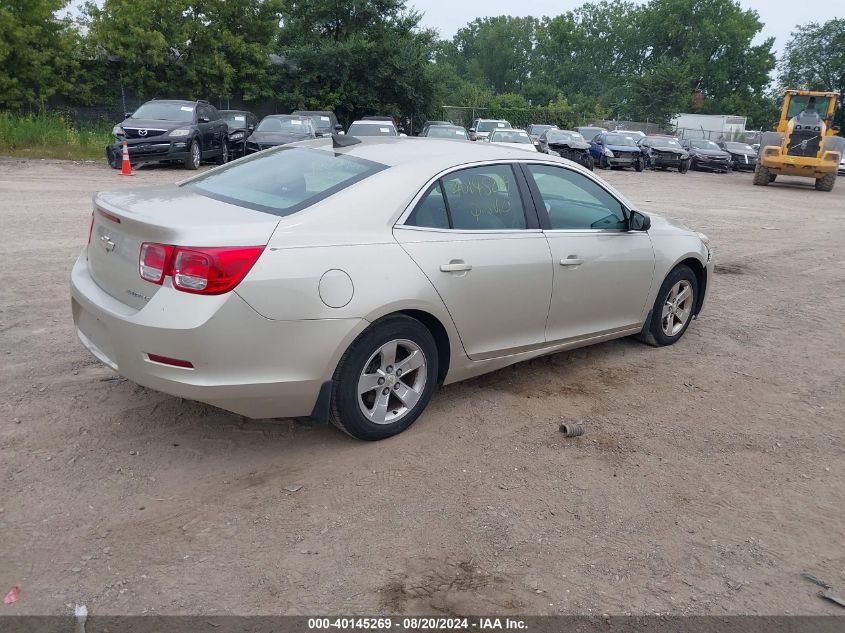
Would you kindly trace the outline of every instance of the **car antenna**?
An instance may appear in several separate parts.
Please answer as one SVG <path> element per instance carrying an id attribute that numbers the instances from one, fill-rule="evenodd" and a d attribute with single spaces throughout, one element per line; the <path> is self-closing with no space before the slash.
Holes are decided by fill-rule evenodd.
<path id="1" fill-rule="evenodd" d="M 337 148 L 348 147 L 360 143 L 361 141 L 360 139 L 353 136 L 346 135 L 342 136 L 333 133 L 332 136 L 333 148 Z"/>

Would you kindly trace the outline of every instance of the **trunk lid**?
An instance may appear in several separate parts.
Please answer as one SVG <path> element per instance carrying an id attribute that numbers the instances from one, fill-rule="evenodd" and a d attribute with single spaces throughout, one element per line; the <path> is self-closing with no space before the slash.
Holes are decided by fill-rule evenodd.
<path id="1" fill-rule="evenodd" d="M 139 272 L 139 256 L 142 243 L 149 242 L 173 245 L 201 247 L 224 246 L 265 246 L 279 222 L 279 217 L 209 198 L 173 185 L 97 193 L 94 197 L 94 220 L 90 243 L 87 250 L 88 270 L 95 282 L 112 297 L 136 309 L 142 309 L 162 286 L 141 279 Z"/>

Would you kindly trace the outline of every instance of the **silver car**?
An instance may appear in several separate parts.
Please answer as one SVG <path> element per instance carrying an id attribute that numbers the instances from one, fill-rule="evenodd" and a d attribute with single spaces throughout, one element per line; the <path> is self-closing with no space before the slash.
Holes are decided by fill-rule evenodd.
<path id="1" fill-rule="evenodd" d="M 654 345 L 675 344 L 701 309 L 714 271 L 710 248 L 705 236 L 661 216 L 644 214 L 609 185 L 580 166 L 560 158 L 487 144 L 457 144 L 444 139 L 344 138 L 343 142 L 326 138 L 273 148 L 176 184 L 96 194 L 88 244 L 71 270 L 72 312 L 81 342 L 102 362 L 140 385 L 254 418 L 308 416 L 333 423 L 355 437 L 374 441 L 400 432 L 418 419 L 439 384 L 456 382 L 539 356 L 633 334 Z"/>

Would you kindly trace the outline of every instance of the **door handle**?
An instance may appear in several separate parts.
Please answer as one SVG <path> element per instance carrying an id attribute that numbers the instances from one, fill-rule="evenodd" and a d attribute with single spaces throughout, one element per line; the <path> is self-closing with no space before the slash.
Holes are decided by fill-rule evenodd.
<path id="1" fill-rule="evenodd" d="M 472 269 L 472 265 L 471 265 L 459 260 L 454 260 L 448 264 L 444 264 L 439 267 L 442 272 L 460 272 L 469 271 Z"/>
<path id="2" fill-rule="evenodd" d="M 584 260 L 576 258 L 573 254 L 568 257 L 559 261 L 560 265 L 565 266 L 577 266 L 582 264 Z"/>

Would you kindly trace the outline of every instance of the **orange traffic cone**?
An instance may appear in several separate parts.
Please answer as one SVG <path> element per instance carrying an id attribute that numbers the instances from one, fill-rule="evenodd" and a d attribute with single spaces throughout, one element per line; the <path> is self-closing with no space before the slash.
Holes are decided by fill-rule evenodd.
<path id="1" fill-rule="evenodd" d="M 129 157 L 128 144 L 126 140 L 123 141 L 122 159 L 121 176 L 133 176 L 133 174 Z"/>

